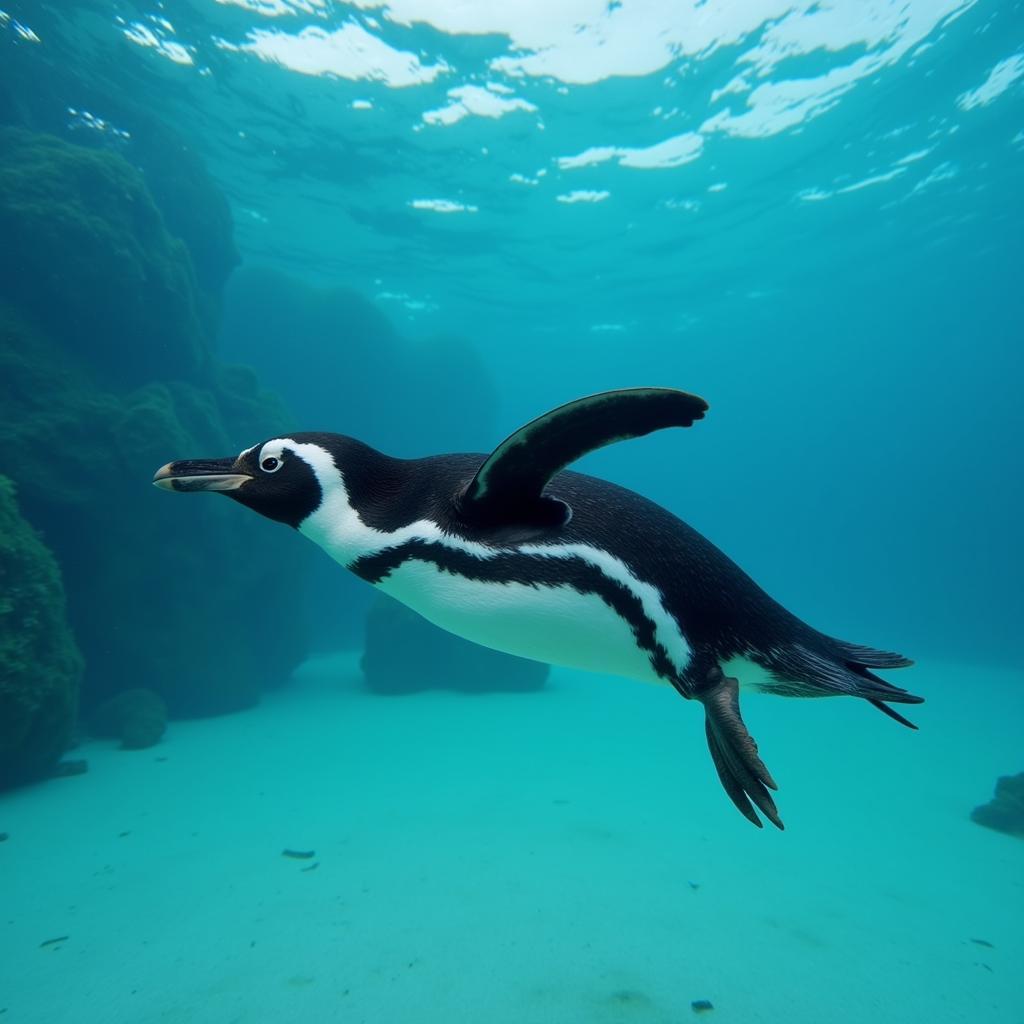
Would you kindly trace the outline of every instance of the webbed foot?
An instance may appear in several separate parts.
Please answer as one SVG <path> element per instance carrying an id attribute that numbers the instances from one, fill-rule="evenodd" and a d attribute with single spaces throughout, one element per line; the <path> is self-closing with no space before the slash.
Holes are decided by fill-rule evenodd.
<path id="1" fill-rule="evenodd" d="M 721 782 L 729 797 L 744 816 L 759 828 L 763 825 L 755 810 L 753 804 L 779 829 L 784 828 L 769 790 L 776 790 L 777 786 L 758 754 L 757 745 L 742 720 L 738 701 L 739 685 L 735 678 L 725 676 L 721 669 L 716 668 L 709 673 L 708 684 L 694 696 L 704 705 L 706 716 L 705 726 L 708 746 Z"/>

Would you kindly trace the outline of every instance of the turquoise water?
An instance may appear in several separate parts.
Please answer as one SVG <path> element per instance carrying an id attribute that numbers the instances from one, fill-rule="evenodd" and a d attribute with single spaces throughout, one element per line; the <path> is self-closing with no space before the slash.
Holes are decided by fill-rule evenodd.
<path id="1" fill-rule="evenodd" d="M 0 1017 L 12 1021 L 678 1022 L 698 1015 L 713 1021 L 1022 1021 L 1021 838 L 970 821 L 999 778 L 1024 771 L 1021 638 L 1024 240 L 1024 7 L 1000 2 L 673 3 L 218 0 L 166 3 L 0 4 L 0 472 L 16 489 L 18 539 L 4 547 L 0 624 Z M 345 432 L 401 457 L 486 450 L 543 410 L 590 392 L 642 384 L 685 388 L 710 402 L 705 421 L 587 455 L 579 467 L 653 497 L 719 545 L 785 606 L 826 633 L 906 654 L 918 663 L 892 680 L 925 697 L 911 734 L 858 702 L 745 698 L 743 712 L 778 783 L 786 833 L 757 833 L 728 805 L 708 758 L 697 710 L 666 690 L 560 668 L 545 676 L 497 658 L 482 668 L 371 603 L 372 592 L 286 530 L 212 497 L 173 499 L 148 487 L 154 469 L 171 459 L 222 456 L 293 429 Z M 171 720 L 157 746 L 122 751 L 95 723 L 106 699 L 139 686 L 156 692 Z M 369 615 L 397 657 L 379 679 L 363 656 Z M 57 759 L 88 762 L 85 775 L 51 778 Z"/>

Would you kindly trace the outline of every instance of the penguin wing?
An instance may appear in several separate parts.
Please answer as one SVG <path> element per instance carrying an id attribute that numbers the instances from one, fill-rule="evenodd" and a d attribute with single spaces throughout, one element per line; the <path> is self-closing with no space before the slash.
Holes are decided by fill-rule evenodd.
<path id="1" fill-rule="evenodd" d="M 465 513 L 490 519 L 516 518 L 517 513 L 539 510 L 548 501 L 559 508 L 559 519 L 564 518 L 565 506 L 542 497 L 543 489 L 551 477 L 584 455 L 618 441 L 639 437 L 667 427 L 688 427 L 703 417 L 708 405 L 701 397 L 679 390 L 666 388 L 631 388 L 598 393 L 558 407 L 536 418 L 509 436 L 489 455 L 461 497 L 461 507 Z"/>

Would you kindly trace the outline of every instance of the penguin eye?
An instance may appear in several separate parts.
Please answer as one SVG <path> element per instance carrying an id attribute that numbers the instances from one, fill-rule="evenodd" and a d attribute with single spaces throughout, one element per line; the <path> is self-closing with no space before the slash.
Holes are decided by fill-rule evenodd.
<path id="1" fill-rule="evenodd" d="M 282 465 L 281 460 L 273 456 L 262 459 L 261 467 L 265 472 L 270 473 L 276 472 Z"/>

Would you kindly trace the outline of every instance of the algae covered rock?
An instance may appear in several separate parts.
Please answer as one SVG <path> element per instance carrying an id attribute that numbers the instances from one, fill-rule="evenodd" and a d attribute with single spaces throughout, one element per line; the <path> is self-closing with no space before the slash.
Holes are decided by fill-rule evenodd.
<path id="1" fill-rule="evenodd" d="M 82 661 L 65 617 L 65 602 L 59 569 L 51 552 L 20 514 L 11 480 L 0 476 L 0 788 L 47 775 L 70 743 L 76 713 Z"/>
<path id="2" fill-rule="evenodd" d="M 166 730 L 167 718 L 167 708 L 160 696 L 151 690 L 138 688 L 122 691 L 99 705 L 93 711 L 89 720 L 90 730 L 98 737 L 119 739 L 124 749 L 143 749 L 157 744 Z"/>
<path id="3" fill-rule="evenodd" d="M 0 13 L 0 123 L 62 138 L 82 148 L 117 153 L 140 171 L 170 235 L 184 243 L 189 250 L 199 291 L 200 318 L 211 335 L 218 324 L 223 285 L 240 259 L 234 240 L 234 228 L 229 203 L 206 167 L 193 142 L 155 112 L 148 91 L 136 88 L 140 78 L 148 78 L 147 58 L 121 46 L 115 63 L 106 65 L 99 76 L 91 62 L 56 60 L 52 36 L 76 30 L 67 19 L 70 9 L 64 3 L 49 10 L 35 4 L 31 20 L 47 43 L 42 46 L 10 44 L 15 35 Z M 186 132 L 192 128 L 174 119 Z M 102 111 L 103 117 L 94 117 L 91 111 Z"/>
<path id="4" fill-rule="evenodd" d="M 367 688 L 376 693 L 389 694 L 405 694 L 430 689 L 445 689 L 471 693 L 521 691 L 534 691 L 543 688 L 550 670 L 546 664 L 501 653 L 470 642 L 438 628 L 407 607 L 384 595 L 378 595 L 371 606 L 366 623 L 366 642 L 361 664 Z"/>
<path id="5" fill-rule="evenodd" d="M 141 169 L 148 187 L 170 233 L 183 242 L 189 250 L 200 292 L 217 306 L 215 324 L 219 318 L 220 299 L 229 275 L 241 260 L 234 242 L 231 211 L 227 199 L 217 186 L 193 147 L 168 125 L 138 107 L 125 107 L 121 118 L 130 131 L 130 141 L 126 148 L 126 156 Z"/>
<path id="6" fill-rule="evenodd" d="M 43 530 L 62 565 L 70 619 L 86 661 L 83 702 L 90 706 L 144 678 L 178 716 L 217 714 L 253 705 L 262 691 L 283 679 L 306 650 L 301 594 L 308 553 L 272 558 L 258 556 L 275 524 L 242 515 L 225 500 L 179 504 L 149 485 L 153 470 L 168 459 L 202 453 L 227 454 L 284 428 L 284 411 L 243 368 L 216 368 L 205 385 L 184 381 L 155 381 L 122 393 L 99 388 L 86 362 L 65 356 L 58 342 L 0 303 L 0 446 L 5 452 L 5 468 L 17 482 L 25 516 Z"/>
<path id="7" fill-rule="evenodd" d="M 1011 835 L 1024 838 L 1024 772 L 1011 776 L 1003 776 L 997 780 L 994 797 L 989 803 L 975 807 L 971 814 L 971 819 L 978 824 Z"/>
<path id="8" fill-rule="evenodd" d="M 197 307 L 195 273 L 185 244 L 169 234 L 140 173 L 118 153 L 74 145 L 49 135 L 8 128 L 0 130 L 0 294 L 14 301 L 52 335 L 73 341 L 74 350 L 89 355 L 100 373 L 119 384 L 134 384 L 159 375 L 193 377 L 207 365 L 208 348 Z"/>
<path id="9" fill-rule="evenodd" d="M 81 701 L 87 709 L 144 679 L 176 716 L 217 714 L 253 705 L 263 689 L 279 684 L 306 651 L 302 591 L 307 555 L 262 557 L 266 534 L 275 526 L 238 513 L 225 502 L 175 503 L 149 485 L 154 469 L 172 458 L 229 454 L 291 426 L 280 403 L 261 388 L 251 370 L 221 365 L 209 355 L 211 317 L 196 314 L 207 302 L 199 292 L 189 249 L 171 234 L 142 177 L 120 154 L 14 129 L 0 129 L 0 381 L 0 445 L 5 473 L 17 484 L 22 515 L 41 532 L 61 565 L 71 625 L 85 659 Z M 212 290 L 232 260 L 219 214 L 203 275 Z M 198 220 L 189 227 L 193 247 L 203 244 Z"/>

